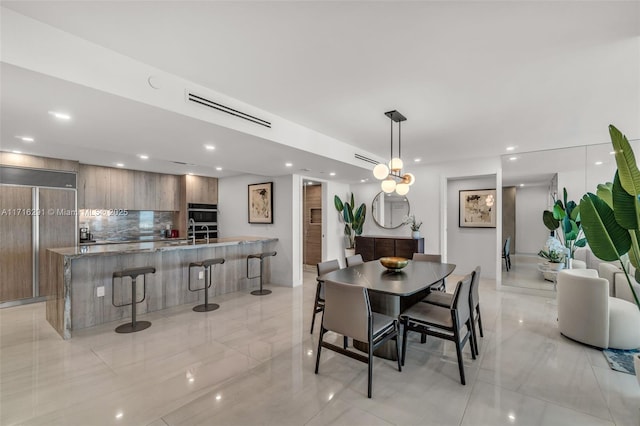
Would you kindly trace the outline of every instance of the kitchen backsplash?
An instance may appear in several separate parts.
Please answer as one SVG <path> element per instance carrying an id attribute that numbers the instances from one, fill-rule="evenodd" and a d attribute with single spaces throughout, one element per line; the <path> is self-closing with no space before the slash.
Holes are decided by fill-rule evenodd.
<path id="1" fill-rule="evenodd" d="M 88 227 L 94 241 L 111 241 L 126 240 L 147 239 L 153 237 L 159 238 L 163 236 L 163 231 L 167 225 L 173 227 L 177 220 L 177 213 L 164 211 L 107 210 L 85 209 L 79 209 L 79 227 Z"/>

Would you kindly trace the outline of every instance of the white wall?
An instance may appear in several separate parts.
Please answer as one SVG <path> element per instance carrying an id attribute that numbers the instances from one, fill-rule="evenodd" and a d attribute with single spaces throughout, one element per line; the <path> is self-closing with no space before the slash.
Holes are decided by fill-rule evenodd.
<path id="1" fill-rule="evenodd" d="M 542 218 L 542 212 L 548 208 L 548 187 L 544 186 L 536 186 L 526 187 L 516 187 L 516 230 L 517 252 L 523 254 L 537 254 L 543 247 L 549 235 L 549 231 L 543 223 Z M 502 239 L 506 239 L 506 234 Z"/>
<path id="2" fill-rule="evenodd" d="M 302 185 L 301 178 L 297 175 L 293 175 L 277 177 L 268 177 L 252 175 L 242 175 L 231 178 L 219 178 L 218 192 L 219 196 L 219 212 L 218 217 L 220 237 L 247 236 L 270 237 L 279 238 L 276 247 L 277 255 L 271 259 L 271 283 L 286 286 L 297 286 L 302 284 L 301 235 L 302 220 L 300 215 L 301 191 Z M 273 181 L 274 207 L 274 224 L 248 224 L 247 188 L 249 184 L 259 183 Z"/>
<path id="3" fill-rule="evenodd" d="M 456 273 L 461 274 L 470 273 L 476 266 L 480 265 L 482 269 L 482 277 L 495 278 L 496 274 L 496 258 L 494 249 L 496 244 L 496 228 L 459 228 L 459 190 L 486 189 L 496 188 L 496 176 L 448 180 L 447 189 L 447 220 L 448 224 L 447 241 L 447 262 L 456 264 Z M 496 208 L 496 214 L 500 214 L 500 209 Z M 496 201 L 495 207 L 500 206 Z"/>

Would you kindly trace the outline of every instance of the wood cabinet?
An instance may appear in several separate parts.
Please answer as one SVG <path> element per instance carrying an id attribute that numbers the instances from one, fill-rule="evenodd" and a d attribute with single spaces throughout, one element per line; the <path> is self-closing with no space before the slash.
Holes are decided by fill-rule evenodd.
<path id="1" fill-rule="evenodd" d="M 186 203 L 214 204 L 218 204 L 218 182 L 217 178 L 211 178 L 207 177 L 186 175 L 184 176 L 183 185 L 186 197 Z"/>
<path id="2" fill-rule="evenodd" d="M 81 164 L 79 170 L 77 181 L 78 191 L 78 208 L 98 208 L 102 209 L 110 207 L 110 168 L 105 167 L 93 166 Z"/>
<path id="3" fill-rule="evenodd" d="M 117 209 L 159 211 L 178 211 L 180 207 L 180 177 L 175 175 L 161 174 L 156 173 L 87 165 L 81 164 L 78 176 L 78 208 L 95 209 Z M 217 197 L 217 184 L 216 186 L 216 199 Z"/>
<path id="4" fill-rule="evenodd" d="M 361 254 L 364 261 L 369 261 L 379 259 L 380 257 L 393 256 L 403 257 L 411 259 L 414 253 L 424 253 L 424 238 L 415 239 L 408 237 L 393 237 L 371 236 L 356 236 L 356 254 Z"/>

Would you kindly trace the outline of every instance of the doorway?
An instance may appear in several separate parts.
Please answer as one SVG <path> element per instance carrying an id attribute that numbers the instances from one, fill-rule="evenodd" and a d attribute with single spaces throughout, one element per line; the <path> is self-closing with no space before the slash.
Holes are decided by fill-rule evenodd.
<path id="1" fill-rule="evenodd" d="M 322 194 L 322 186 L 320 182 L 303 179 L 303 258 L 304 271 L 316 272 L 316 265 L 322 261 L 322 211 L 323 207 Z"/>

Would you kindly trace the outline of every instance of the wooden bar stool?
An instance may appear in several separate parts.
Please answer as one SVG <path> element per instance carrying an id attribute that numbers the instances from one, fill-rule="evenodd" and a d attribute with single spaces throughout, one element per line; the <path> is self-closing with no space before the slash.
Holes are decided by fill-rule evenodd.
<path id="1" fill-rule="evenodd" d="M 226 260 L 222 258 L 214 258 L 201 261 L 202 262 L 193 262 L 189 264 L 189 275 L 188 290 L 194 292 L 204 290 L 204 304 L 197 305 L 193 309 L 193 311 L 200 312 L 206 312 L 215 310 L 219 308 L 219 305 L 214 303 L 210 304 L 208 302 L 208 289 L 212 286 L 211 269 L 211 265 L 223 264 Z M 203 288 L 191 289 L 191 269 L 195 267 L 204 268 L 205 272 L 205 285 Z"/>
<path id="2" fill-rule="evenodd" d="M 151 326 L 151 322 L 147 321 L 136 321 L 136 305 L 143 302 L 146 297 L 146 282 L 145 275 L 151 273 L 155 273 L 156 269 L 155 267 L 140 267 L 114 272 L 112 278 L 112 304 L 116 307 L 121 307 L 131 305 L 132 317 L 131 323 L 127 323 L 119 326 L 114 330 L 118 333 L 130 333 L 143 330 Z M 117 278 L 124 279 L 124 277 L 130 277 L 132 293 L 131 302 L 124 304 L 116 304 L 115 299 L 115 281 Z M 141 301 L 136 301 L 136 280 L 141 274 L 143 278 L 143 297 Z"/>
<path id="3" fill-rule="evenodd" d="M 263 289 L 263 262 L 266 257 L 274 256 L 278 253 L 274 251 L 272 252 L 265 252 L 257 254 L 249 255 L 247 257 L 247 278 L 249 279 L 260 278 L 260 289 L 252 291 L 250 294 L 260 296 L 267 295 L 273 292 L 270 290 Z M 250 259 L 259 259 L 260 263 L 260 274 L 255 276 L 249 276 L 249 263 Z"/>

